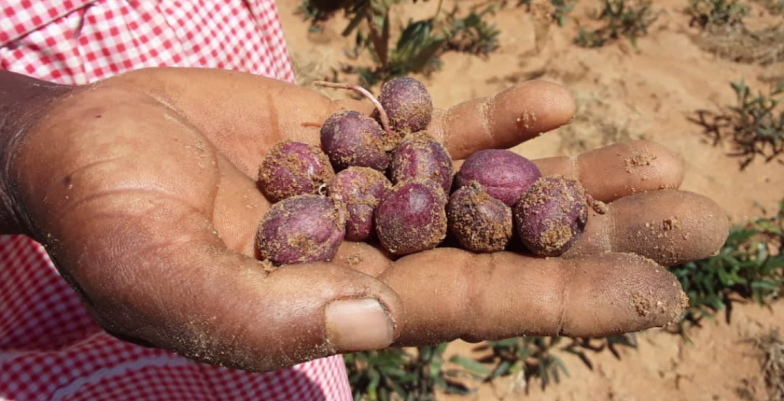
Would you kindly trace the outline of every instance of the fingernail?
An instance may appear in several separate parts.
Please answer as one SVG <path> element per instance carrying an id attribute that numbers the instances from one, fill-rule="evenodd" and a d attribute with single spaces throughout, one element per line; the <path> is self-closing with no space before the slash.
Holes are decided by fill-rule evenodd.
<path id="1" fill-rule="evenodd" d="M 382 349 L 390 345 L 393 340 L 393 327 L 390 317 L 378 301 L 374 299 L 353 299 L 336 301 L 328 305 L 326 309 L 326 327 L 328 339 L 335 347 L 338 352 Z"/>

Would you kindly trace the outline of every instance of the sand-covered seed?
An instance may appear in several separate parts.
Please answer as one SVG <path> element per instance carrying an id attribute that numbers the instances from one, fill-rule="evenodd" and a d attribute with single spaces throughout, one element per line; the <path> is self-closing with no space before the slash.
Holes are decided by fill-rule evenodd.
<path id="1" fill-rule="evenodd" d="M 541 176 L 541 172 L 535 164 L 526 158 L 508 150 L 502 149 L 488 149 L 475 152 L 465 160 L 455 177 L 457 188 L 465 186 L 472 181 L 478 181 L 489 195 L 504 202 L 508 206 L 513 207 L 524 192 Z"/>
<path id="2" fill-rule="evenodd" d="M 474 181 L 454 192 L 450 197 L 447 209 L 447 214 L 449 229 L 463 248 L 476 252 L 498 252 L 505 249 L 513 235 L 513 225 L 511 209 L 501 201 L 489 196 L 478 182 Z"/>
<path id="3" fill-rule="evenodd" d="M 273 147 L 265 156 L 259 168 L 259 178 L 260 188 L 265 196 L 273 203 L 293 196 L 307 194 L 316 194 L 321 186 L 331 181 L 334 176 L 334 171 L 327 156 L 318 147 L 298 142 L 288 140 L 276 143 Z"/>
<path id="4" fill-rule="evenodd" d="M 579 182 L 566 178 L 553 176 L 539 178 L 521 197 L 513 209 L 514 222 L 517 233 L 523 244 L 534 254 L 542 256 L 558 256 L 570 248 L 583 232 L 588 218 L 588 206 L 584 189 Z"/>
<path id="5" fill-rule="evenodd" d="M 399 77 L 386 82 L 382 87 L 378 100 L 385 110 L 388 116 L 392 130 L 403 135 L 424 130 L 431 121 L 433 110 L 432 100 L 426 88 L 421 82 L 409 77 Z"/>
<path id="6" fill-rule="evenodd" d="M 257 239 L 257 243 L 262 257 L 276 265 L 295 264 L 320 261 L 332 261 L 345 236 L 346 214 L 345 206 L 340 202 L 324 196 L 314 195 L 297 195 L 283 200 L 273 205 L 261 221 Z"/>
<path id="7" fill-rule="evenodd" d="M 382 171 L 387 169 L 390 156 L 385 150 L 385 134 L 381 126 L 373 119 L 357 111 L 349 110 L 342 110 L 332 115 L 325 121 L 320 130 L 321 147 L 327 155 L 336 170 L 341 170 L 351 166 L 367 167 Z"/>
<path id="8" fill-rule="evenodd" d="M 399 145 L 393 154 L 389 168 L 390 178 L 393 184 L 413 179 L 430 179 L 441 187 L 446 194 L 450 193 L 454 175 L 454 165 L 448 152 L 444 146 L 423 131 L 407 135 Z"/>
<path id="9" fill-rule="evenodd" d="M 382 199 L 375 214 L 376 233 L 383 247 L 393 254 L 400 255 L 405 255 L 434 248 L 443 241 L 446 236 L 447 230 L 446 206 L 447 200 L 445 193 L 438 185 L 428 180 L 419 179 L 402 182 L 394 186 Z"/>
<path id="10" fill-rule="evenodd" d="M 352 241 L 363 241 L 375 235 L 374 213 L 384 195 L 391 188 L 391 184 L 381 172 L 367 167 L 350 167 L 337 174 L 328 187 L 329 196 L 344 203 L 348 213 L 346 224 L 346 239 Z"/>

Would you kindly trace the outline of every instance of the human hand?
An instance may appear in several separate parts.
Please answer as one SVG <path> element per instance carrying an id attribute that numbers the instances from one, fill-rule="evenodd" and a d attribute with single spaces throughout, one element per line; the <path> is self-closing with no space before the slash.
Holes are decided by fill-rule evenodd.
<path id="1" fill-rule="evenodd" d="M 715 203 L 700 195 L 679 191 L 684 169 L 679 158 L 660 145 L 642 141 L 610 146 L 572 158 L 558 157 L 536 161 L 544 175 L 563 174 L 580 180 L 592 197 L 610 203 L 606 215 L 591 214 L 584 236 L 563 257 L 544 259 L 507 252 L 480 255 L 454 248 L 439 248 L 394 260 L 370 244 L 344 242 L 333 262 L 285 266 L 274 270 L 256 259 L 255 240 L 259 222 L 270 206 L 256 187 L 257 166 L 268 149 L 282 138 L 318 144 L 318 124 L 340 107 L 369 112 L 371 104 L 349 101 L 334 102 L 309 89 L 255 76 L 218 70 L 144 69 L 69 91 L 31 125 L 11 150 L 5 181 L 24 232 L 43 242 L 65 279 L 75 288 L 101 327 L 120 338 L 173 351 L 201 361 L 254 371 L 268 371 L 336 353 L 383 348 L 392 345 L 428 345 L 460 338 L 472 341 L 527 335 L 599 336 L 663 326 L 675 320 L 687 302 L 679 283 L 664 267 L 715 254 L 726 238 L 729 223 Z M 528 82 L 509 89 L 489 99 L 480 99 L 436 112 L 428 131 L 446 146 L 457 161 L 480 149 L 510 147 L 571 121 L 575 103 L 564 88 L 545 82 Z"/>

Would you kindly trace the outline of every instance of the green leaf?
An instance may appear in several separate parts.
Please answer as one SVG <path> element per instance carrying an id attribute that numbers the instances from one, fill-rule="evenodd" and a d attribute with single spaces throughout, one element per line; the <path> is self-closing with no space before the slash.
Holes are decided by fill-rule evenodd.
<path id="1" fill-rule="evenodd" d="M 539 374 L 542 381 L 542 386 L 544 387 L 548 385 L 549 383 L 549 376 L 546 365 L 546 364 L 541 362 L 538 364 Z"/>
<path id="2" fill-rule="evenodd" d="M 445 39 L 439 39 L 433 41 L 419 51 L 410 63 L 410 70 L 414 72 L 422 72 L 429 63 L 433 60 L 435 56 L 441 49 L 446 42 Z"/>
<path id="3" fill-rule="evenodd" d="M 734 284 L 731 279 L 726 272 L 722 269 L 723 270 L 718 270 L 717 273 L 721 281 L 724 286 L 730 286 Z"/>
<path id="4" fill-rule="evenodd" d="M 435 354 L 439 356 L 439 357 L 443 356 L 444 353 L 446 349 L 449 345 L 449 343 L 442 343 L 435 348 Z"/>
<path id="5" fill-rule="evenodd" d="M 525 347 L 521 347 L 518 351 L 518 353 L 519 359 L 524 361 L 530 357 L 533 352 L 534 351 L 530 350 L 527 346 Z"/>
<path id="6" fill-rule="evenodd" d="M 374 391 L 377 389 L 381 379 L 380 375 L 376 369 L 370 368 L 367 373 L 370 379 L 369 386 L 368 384 L 368 388 L 370 391 Z"/>
<path id="7" fill-rule="evenodd" d="M 556 384 L 559 384 L 560 382 L 560 376 L 559 372 L 557 368 L 553 368 L 551 371 L 551 375 L 552 375 Z"/>
<path id="8" fill-rule="evenodd" d="M 781 254 L 770 258 L 766 260 L 766 266 L 771 269 L 776 269 L 784 267 L 784 253 Z"/>
<path id="9" fill-rule="evenodd" d="M 419 347 L 418 349 L 419 355 L 419 359 L 422 360 L 428 361 L 431 359 L 433 352 L 433 348 L 431 347 Z"/>
<path id="10" fill-rule="evenodd" d="M 468 371 L 472 373 L 476 374 L 482 377 L 487 377 L 491 375 L 491 371 L 486 367 L 482 364 L 471 358 L 466 357 L 461 355 L 454 355 L 449 361 L 462 367 Z"/>
<path id="11" fill-rule="evenodd" d="M 389 383 L 393 391 L 401 397 L 404 398 L 408 397 L 407 396 L 407 391 L 397 383 L 393 381 Z"/>
<path id="12" fill-rule="evenodd" d="M 407 374 L 408 373 L 398 367 L 392 366 L 384 369 L 384 373 L 389 376 L 393 378 L 404 378 Z"/>
<path id="13" fill-rule="evenodd" d="M 431 378 L 437 378 L 441 376 L 441 370 L 443 363 L 442 361 L 439 357 L 438 360 L 430 363 L 429 374 Z"/>
<path id="14" fill-rule="evenodd" d="M 565 366 L 560 359 L 561 358 L 553 357 L 552 356 L 552 361 L 568 378 L 569 374 L 568 371 Z"/>
<path id="15" fill-rule="evenodd" d="M 361 23 L 365 19 L 365 14 L 364 9 L 356 13 L 349 22 L 342 32 L 341 35 L 345 37 L 351 34 Z"/>
<path id="16" fill-rule="evenodd" d="M 507 374 L 512 366 L 512 364 L 508 361 L 502 361 L 494 371 L 493 374 L 494 377 L 503 376 Z"/>
<path id="17" fill-rule="evenodd" d="M 509 374 L 511 375 L 515 375 L 521 371 L 524 370 L 524 365 L 521 363 L 514 363 L 509 369 Z"/>
<path id="18" fill-rule="evenodd" d="M 414 46 L 414 44 L 420 44 L 426 40 L 430 35 L 433 25 L 433 20 L 431 19 L 413 22 L 409 21 L 409 23 L 401 33 L 397 42 L 396 49 L 403 49 Z"/>
<path id="19" fill-rule="evenodd" d="M 764 280 L 755 281 L 750 284 L 752 289 L 757 290 L 766 290 L 772 292 L 782 289 L 782 283 L 766 279 Z"/>

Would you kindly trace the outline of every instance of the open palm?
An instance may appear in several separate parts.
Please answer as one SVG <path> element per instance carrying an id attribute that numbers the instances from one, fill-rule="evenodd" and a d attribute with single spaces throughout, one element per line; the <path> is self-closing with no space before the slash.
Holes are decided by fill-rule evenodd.
<path id="1" fill-rule="evenodd" d="M 561 174 L 577 178 L 594 198 L 610 203 L 606 215 L 591 214 L 584 236 L 561 258 L 538 258 L 507 252 L 480 255 L 447 246 L 393 260 L 370 244 L 344 242 L 333 262 L 285 266 L 274 270 L 257 260 L 255 240 L 259 222 L 270 206 L 256 187 L 257 167 L 267 150 L 282 138 L 318 144 L 318 125 L 339 107 L 369 112 L 370 103 L 348 101 L 334 102 L 306 88 L 250 75 L 218 70 L 153 69 L 138 71 L 73 90 L 27 133 L 11 167 L 28 233 L 45 245 L 62 274 L 74 286 L 97 321 L 109 332 L 130 341 L 165 348 L 204 362 L 262 372 L 341 352 L 383 348 L 390 345 L 426 345 L 461 338 L 471 341 L 529 335 L 597 336 L 662 326 L 676 319 L 687 301 L 678 282 L 664 267 L 712 255 L 725 240 L 729 223 L 717 205 L 705 197 L 677 190 L 683 175 L 681 160 L 662 146 L 647 141 L 618 144 L 571 158 L 557 157 L 536 161 L 544 175 Z M 507 148 L 566 123 L 574 116 L 574 102 L 562 87 L 542 81 L 518 85 L 487 99 L 479 99 L 436 112 L 428 131 L 446 146 L 456 161 L 483 148 Z"/>

